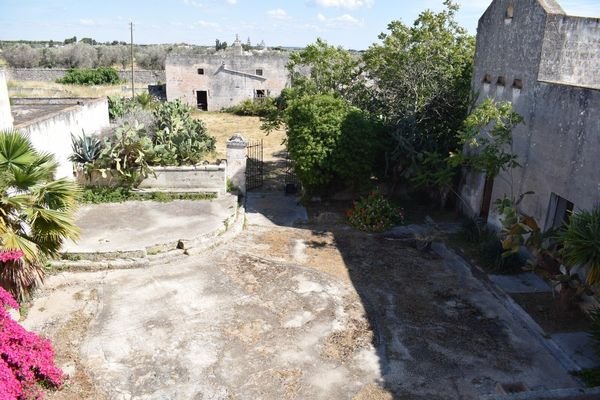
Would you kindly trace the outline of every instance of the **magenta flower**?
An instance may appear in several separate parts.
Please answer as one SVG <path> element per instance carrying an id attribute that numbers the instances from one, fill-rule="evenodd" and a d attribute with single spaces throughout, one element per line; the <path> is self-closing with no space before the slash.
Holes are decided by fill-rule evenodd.
<path id="1" fill-rule="evenodd" d="M 20 259 L 24 256 L 24 253 L 20 250 L 2 250 L 4 251 L 0 251 L 0 263 L 4 263 L 12 261 L 16 261 Z"/>

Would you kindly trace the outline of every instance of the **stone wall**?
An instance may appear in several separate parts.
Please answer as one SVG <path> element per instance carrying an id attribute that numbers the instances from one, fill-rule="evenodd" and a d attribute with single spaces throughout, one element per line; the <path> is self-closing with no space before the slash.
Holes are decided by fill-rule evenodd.
<path id="1" fill-rule="evenodd" d="M 555 65 L 552 60 L 559 60 L 546 44 L 552 32 L 547 33 L 547 26 L 556 27 L 555 21 L 564 21 L 563 34 L 570 30 L 582 33 L 580 37 L 570 36 L 573 44 L 585 36 L 588 43 L 600 43 L 600 30 L 596 28 L 595 39 L 587 29 L 598 22 L 594 19 L 572 19 L 561 14 L 561 8 L 552 0 L 524 0 L 517 2 L 509 0 L 495 0 L 480 20 L 478 28 L 477 47 L 472 88 L 479 93 L 478 103 L 489 97 L 502 101 L 511 101 L 514 110 L 524 118 L 524 123 L 513 131 L 513 150 L 522 166 L 501 174 L 494 182 L 492 201 L 506 196 L 515 198 L 528 190 L 536 193 L 526 197 L 521 204 L 520 211 L 535 218 L 544 227 L 548 227 L 546 221 L 552 193 L 572 202 L 576 209 L 590 209 L 600 202 L 600 118 L 600 90 L 582 87 L 573 80 L 567 83 L 545 82 L 537 77 L 549 73 L 548 66 Z M 472 209 L 468 212 L 476 215 L 480 213 L 485 180 L 481 174 L 470 173 L 460 193 Z M 585 78 L 587 71 L 600 68 L 600 55 L 595 58 L 590 55 L 588 65 L 580 73 L 573 69 L 573 77 Z M 512 20 L 506 21 L 507 9 L 514 4 Z M 492 207 L 489 222 L 495 224 L 499 223 Z M 558 48 L 563 49 L 563 42 L 558 42 Z M 564 75 L 560 79 L 567 80 Z"/>
<path id="2" fill-rule="evenodd" d="M 189 192 L 213 192 L 219 194 L 225 193 L 226 189 L 226 170 L 227 164 L 223 162 L 217 165 L 182 166 L 180 167 L 154 167 L 152 168 L 156 176 L 150 176 L 144 179 L 138 187 L 142 189 Z"/>
<path id="3" fill-rule="evenodd" d="M 513 149 L 523 167 L 515 169 L 510 173 L 503 173 L 494 183 L 493 198 L 501 198 L 504 194 L 517 196 L 521 193 L 533 191 L 536 195 L 526 197 L 521 204 L 521 211 L 526 214 L 532 216 L 543 226 L 548 227 L 546 223 L 547 211 L 552 193 L 572 202 L 577 209 L 590 209 L 600 203 L 600 121 L 600 91 L 558 84 L 538 83 L 532 100 L 531 115 L 525 115 L 525 124 L 513 132 L 514 141 Z"/>
<path id="4" fill-rule="evenodd" d="M 71 134 L 77 136 L 82 134 L 82 129 L 88 135 L 94 134 L 109 126 L 108 103 L 106 98 L 90 100 L 80 100 L 79 104 L 67 105 L 61 110 L 30 121 L 24 122 L 14 127 L 20 131 L 29 135 L 35 148 L 41 151 L 53 153 L 59 164 L 57 172 L 57 178 L 64 177 L 73 177 L 73 165 L 68 159 L 71 153 Z M 20 100 L 20 104 L 24 105 L 24 100 Z M 39 100 L 34 104 L 39 105 Z"/>
<path id="5" fill-rule="evenodd" d="M 51 69 L 45 68 L 14 68 L 7 70 L 9 80 L 24 81 L 36 81 L 53 82 L 63 77 L 68 70 L 68 69 L 55 68 Z M 151 84 L 164 83 L 166 80 L 165 71 L 159 70 L 135 70 L 134 73 L 135 83 L 144 84 Z M 131 70 L 118 70 L 117 72 L 122 80 L 127 81 L 131 80 Z"/>
<path id="6" fill-rule="evenodd" d="M 587 18 L 562 15 L 550 15 L 546 25 L 546 33 L 542 53 L 542 62 L 540 66 L 539 77 L 541 81 L 564 83 L 584 87 L 600 89 L 600 18 Z"/>
<path id="7" fill-rule="evenodd" d="M 166 64 L 167 100 L 179 99 L 190 106 L 197 107 L 198 100 L 197 93 L 205 90 L 207 97 L 207 105 L 208 111 L 218 111 L 223 108 L 235 105 L 247 99 L 254 99 L 257 90 L 264 91 L 265 96 L 278 96 L 284 88 L 288 87 L 290 83 L 286 65 L 290 56 L 284 53 L 273 53 L 246 55 L 241 55 L 229 52 L 194 57 L 168 56 Z M 257 74 L 257 70 L 262 70 L 262 76 Z"/>

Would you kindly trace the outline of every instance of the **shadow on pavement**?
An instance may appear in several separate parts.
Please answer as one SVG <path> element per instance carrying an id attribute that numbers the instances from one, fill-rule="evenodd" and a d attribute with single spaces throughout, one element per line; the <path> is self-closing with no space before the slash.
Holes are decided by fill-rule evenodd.
<path id="1" fill-rule="evenodd" d="M 385 391 L 371 396 L 360 393 L 357 398 L 390 399 L 478 399 L 483 395 L 495 394 L 498 384 L 523 383 L 530 391 L 580 386 L 509 312 L 464 263 L 451 262 L 430 251 L 421 251 L 408 244 L 379 235 L 357 232 L 340 223 L 342 213 L 324 218 L 315 217 L 309 220 L 306 210 L 298 203 L 298 199 L 279 192 L 266 193 L 250 192 L 247 197 L 247 216 L 249 225 L 295 227 L 312 231 L 313 239 L 306 242 L 306 247 L 317 250 L 330 246 L 318 236 L 333 234 L 334 245 L 343 260 L 351 282 L 361 299 L 367 318 L 374 333 L 372 343 L 377 352 L 381 379 L 378 383 Z"/>

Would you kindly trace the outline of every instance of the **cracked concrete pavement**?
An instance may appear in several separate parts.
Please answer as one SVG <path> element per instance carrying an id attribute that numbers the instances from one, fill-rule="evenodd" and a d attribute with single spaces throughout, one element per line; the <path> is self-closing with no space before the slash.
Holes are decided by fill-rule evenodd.
<path id="1" fill-rule="evenodd" d="M 51 337 L 57 347 L 57 358 L 74 377 L 73 388 L 85 377 L 89 384 L 77 393 L 69 386 L 51 395 L 51 399 L 98 398 L 121 399 L 475 399 L 494 392 L 496 383 L 524 382 L 530 389 L 572 388 L 579 385 L 470 272 L 452 268 L 437 257 L 373 235 L 362 234 L 338 227 L 333 230 L 308 225 L 303 228 L 252 225 L 230 242 L 199 255 L 186 256 L 143 269 L 90 272 L 64 272 L 49 277 L 44 289 L 37 297 L 24 324 Z M 77 349 L 67 357 L 63 354 L 70 349 Z"/>

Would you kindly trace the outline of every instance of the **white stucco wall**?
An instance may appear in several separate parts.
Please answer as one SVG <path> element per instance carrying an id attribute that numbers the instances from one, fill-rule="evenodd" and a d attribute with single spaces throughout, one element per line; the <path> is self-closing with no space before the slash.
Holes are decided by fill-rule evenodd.
<path id="1" fill-rule="evenodd" d="M 13 118 L 11 113 L 10 102 L 9 100 L 6 82 L 6 75 L 4 70 L 0 70 L 0 129 L 8 129 L 12 128 L 13 124 Z"/>
<path id="2" fill-rule="evenodd" d="M 74 105 L 53 114 L 15 126 L 20 131 L 29 135 L 34 146 L 37 150 L 53 153 L 59 163 L 56 178 L 67 177 L 73 178 L 73 165 L 68 159 L 72 151 L 71 142 L 71 135 L 82 136 L 82 130 L 88 135 L 96 134 L 102 129 L 109 126 L 108 103 L 106 98 L 82 101 L 82 104 Z"/>

